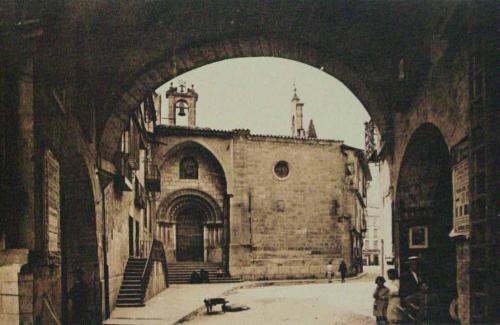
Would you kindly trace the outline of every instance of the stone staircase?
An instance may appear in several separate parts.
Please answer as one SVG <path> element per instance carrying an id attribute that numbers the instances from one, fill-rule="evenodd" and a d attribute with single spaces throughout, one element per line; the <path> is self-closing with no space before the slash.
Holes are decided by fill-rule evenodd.
<path id="1" fill-rule="evenodd" d="M 217 277 L 217 269 L 222 265 L 215 263 L 193 262 L 179 262 L 175 263 L 170 263 L 168 269 L 168 279 L 170 284 L 174 284 L 189 283 L 193 271 L 199 272 L 201 268 L 209 273 L 209 283 L 228 283 L 243 282 L 240 278 L 231 277 L 227 276 L 221 277 Z"/>
<path id="2" fill-rule="evenodd" d="M 142 279 L 142 275 L 146 267 L 147 259 L 145 258 L 139 258 L 129 257 L 125 271 L 123 281 L 118 295 L 116 307 L 140 307 L 144 306 L 144 295 Z"/>

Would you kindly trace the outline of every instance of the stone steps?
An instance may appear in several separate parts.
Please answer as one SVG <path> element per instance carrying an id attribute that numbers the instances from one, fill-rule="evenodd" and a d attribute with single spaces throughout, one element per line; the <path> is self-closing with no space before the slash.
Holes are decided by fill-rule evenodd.
<path id="1" fill-rule="evenodd" d="M 169 264 L 168 271 L 168 277 L 169 283 L 173 284 L 177 284 L 190 283 L 191 275 L 193 271 L 199 272 L 202 268 L 203 269 L 208 272 L 209 278 L 209 283 L 227 283 L 242 282 L 242 280 L 238 278 L 223 276 L 225 277 L 217 277 L 217 271 L 221 266 L 221 264 L 212 263 L 194 262 L 178 262 Z"/>
<path id="2" fill-rule="evenodd" d="M 128 261 L 126 266 L 122 284 L 118 295 L 116 307 L 140 307 L 144 306 L 144 294 L 142 286 L 142 275 L 146 266 L 146 259 L 140 258 L 134 258 L 130 257 Z"/>

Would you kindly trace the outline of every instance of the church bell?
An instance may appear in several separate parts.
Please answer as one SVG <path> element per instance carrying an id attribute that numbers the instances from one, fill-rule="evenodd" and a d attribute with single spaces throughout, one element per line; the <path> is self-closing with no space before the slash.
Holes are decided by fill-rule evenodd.
<path id="1" fill-rule="evenodd" d="M 182 102 L 179 102 L 177 107 L 179 111 L 178 114 L 180 116 L 186 116 L 186 112 L 185 111 L 187 107 L 186 103 L 185 103 L 181 101 Z"/>
<path id="2" fill-rule="evenodd" d="M 181 105 L 179 108 L 179 112 L 178 115 L 180 116 L 184 116 L 186 115 L 184 106 Z"/>

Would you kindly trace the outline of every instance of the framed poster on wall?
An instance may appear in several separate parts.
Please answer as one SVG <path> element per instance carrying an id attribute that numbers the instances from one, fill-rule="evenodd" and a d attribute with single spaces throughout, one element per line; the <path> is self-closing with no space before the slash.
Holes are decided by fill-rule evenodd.
<path id="1" fill-rule="evenodd" d="M 414 226 L 409 228 L 409 248 L 412 249 L 423 249 L 428 248 L 428 230 L 427 226 Z"/>
<path id="2" fill-rule="evenodd" d="M 453 226 L 452 233 L 449 235 L 453 237 L 459 235 L 469 236 L 470 228 L 469 212 L 470 212 L 469 170 L 469 166 L 467 154 L 468 150 L 468 143 L 466 138 L 459 143 L 451 150 L 453 162 L 452 176 L 453 188 Z"/>

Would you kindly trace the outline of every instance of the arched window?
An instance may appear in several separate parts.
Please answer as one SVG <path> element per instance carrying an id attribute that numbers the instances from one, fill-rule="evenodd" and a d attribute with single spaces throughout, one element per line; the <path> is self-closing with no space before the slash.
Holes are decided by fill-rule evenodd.
<path id="1" fill-rule="evenodd" d="M 180 179 L 198 179 L 198 164 L 197 160 L 193 157 L 189 156 L 186 156 L 181 159 L 179 167 L 180 169 L 179 173 L 180 177 Z"/>

